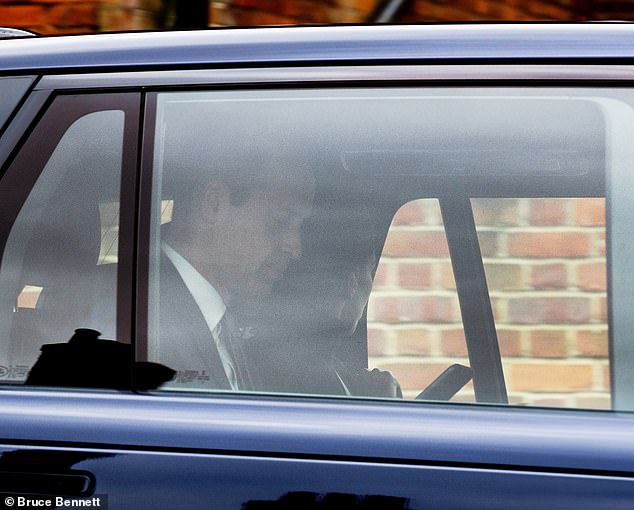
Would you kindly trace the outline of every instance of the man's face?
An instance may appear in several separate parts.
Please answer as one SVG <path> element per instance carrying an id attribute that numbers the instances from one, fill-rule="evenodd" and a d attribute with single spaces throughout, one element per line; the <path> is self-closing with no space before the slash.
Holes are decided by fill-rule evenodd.
<path id="1" fill-rule="evenodd" d="M 213 227 L 210 255 L 213 259 L 213 280 L 227 291 L 226 299 L 265 296 L 271 293 L 273 285 L 282 278 L 290 261 L 301 257 L 302 251 L 300 231 L 303 222 L 310 213 L 314 191 L 314 180 L 308 176 L 289 176 L 285 179 L 274 180 L 265 189 L 253 191 L 243 204 L 233 205 L 228 195 L 221 200 Z"/>

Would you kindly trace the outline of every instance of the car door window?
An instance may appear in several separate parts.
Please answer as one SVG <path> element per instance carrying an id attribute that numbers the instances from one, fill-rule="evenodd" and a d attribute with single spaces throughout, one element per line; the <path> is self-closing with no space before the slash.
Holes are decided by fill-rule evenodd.
<path id="1" fill-rule="evenodd" d="M 0 182 L 3 216 L 0 271 L 1 335 L 0 349 L 1 381 L 52 386 L 111 387 L 106 380 L 98 381 L 110 371 L 113 379 L 129 378 L 131 354 L 130 347 L 116 342 L 104 343 L 97 338 L 130 341 L 130 331 L 117 326 L 117 294 L 122 292 L 118 285 L 118 262 L 121 249 L 125 255 L 131 240 L 119 235 L 121 220 L 121 184 L 124 164 L 130 173 L 130 153 L 135 147 L 125 149 L 124 142 L 136 128 L 133 95 L 109 96 L 61 96 L 50 107 Z"/>
<path id="2" fill-rule="evenodd" d="M 611 101 L 629 107 L 629 95 L 590 89 L 384 89 L 363 89 L 160 92 L 149 96 L 156 121 L 149 127 L 154 138 L 152 209 L 149 217 L 150 246 L 147 294 L 149 359 L 171 366 L 178 374 L 165 390 L 234 391 L 505 403 L 525 405 L 604 409 L 611 406 L 606 264 L 605 179 L 613 163 L 615 110 L 605 106 Z"/>

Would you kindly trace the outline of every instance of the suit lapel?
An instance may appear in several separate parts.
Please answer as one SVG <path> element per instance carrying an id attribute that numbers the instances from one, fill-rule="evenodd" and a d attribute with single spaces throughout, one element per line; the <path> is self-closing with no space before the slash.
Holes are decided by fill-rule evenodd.
<path id="1" fill-rule="evenodd" d="M 225 374 L 221 359 L 210 331 L 198 307 L 177 271 L 166 257 L 161 255 L 159 338 L 159 362 L 171 367 L 179 372 L 175 380 L 176 387 L 197 387 L 213 389 L 232 389 Z"/>

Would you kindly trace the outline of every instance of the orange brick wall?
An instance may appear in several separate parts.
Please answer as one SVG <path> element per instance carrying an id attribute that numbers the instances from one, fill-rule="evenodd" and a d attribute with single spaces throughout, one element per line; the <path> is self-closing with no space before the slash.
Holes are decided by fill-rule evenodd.
<path id="1" fill-rule="evenodd" d="M 217 0 L 210 1 L 210 25 L 248 26 L 263 25 L 326 23 L 353 23 L 364 22 L 378 4 L 378 0 Z"/>
<path id="2" fill-rule="evenodd" d="M 455 0 L 444 2 L 425 0 L 417 0 L 405 9 L 399 17 L 400 22 L 435 21 L 460 20 L 467 21 L 500 20 L 568 20 L 579 19 L 582 14 L 578 6 L 579 2 L 572 0 L 547 0 L 522 2 L 514 0 Z"/>
<path id="3" fill-rule="evenodd" d="M 0 26 L 11 26 L 28 29 L 44 34 L 75 33 L 120 30 L 143 30 L 160 28 L 165 21 L 166 0 L 0 0 Z M 524 2 L 512 0 L 415 0 L 406 5 L 395 21 L 402 22 L 469 21 L 496 20 L 539 20 L 634 19 L 634 0 L 535 0 Z M 244 26 L 298 24 L 349 23 L 368 22 L 379 5 L 380 0 L 209 0 L 209 14 L 208 25 L 213 26 Z"/>
<path id="4" fill-rule="evenodd" d="M 157 27 L 162 5 L 161 0 L 104 0 L 100 1 L 80 0 L 32 0 L 28 1 L 0 0 L 0 26 L 8 26 L 30 30 L 42 34 L 87 33 L 103 31 L 152 29 Z"/>
<path id="5" fill-rule="evenodd" d="M 317 23 L 350 23 L 367 22 L 379 4 L 377 0 L 213 0 L 210 3 L 210 25 L 231 25 L 242 26 Z M 516 0 L 454 0 L 450 1 L 416 0 L 408 4 L 395 21 L 404 22 L 504 20 L 563 20 L 584 19 L 587 15 L 585 3 L 573 0 L 534 0 L 527 2 L 520 2 Z"/>
<path id="6" fill-rule="evenodd" d="M 605 408 L 609 405 L 604 207 L 603 199 L 481 199 L 473 202 L 478 232 L 511 401 L 528 405 Z M 457 297 L 438 205 L 435 200 L 418 200 L 405 205 L 394 218 L 375 280 L 368 313 L 370 365 L 393 370 L 408 397 L 412 397 L 452 363 L 469 364 Z M 467 389 L 457 398 L 473 401 L 472 389 Z"/>

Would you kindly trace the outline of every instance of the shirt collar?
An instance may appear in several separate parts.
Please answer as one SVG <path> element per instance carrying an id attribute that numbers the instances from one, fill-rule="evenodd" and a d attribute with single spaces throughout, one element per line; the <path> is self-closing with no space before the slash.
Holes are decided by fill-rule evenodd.
<path id="1" fill-rule="evenodd" d="M 221 320 L 226 310 L 226 306 L 218 292 L 189 262 L 166 243 L 162 241 L 162 250 L 176 269 L 201 312 L 211 332 L 213 332 Z"/>

